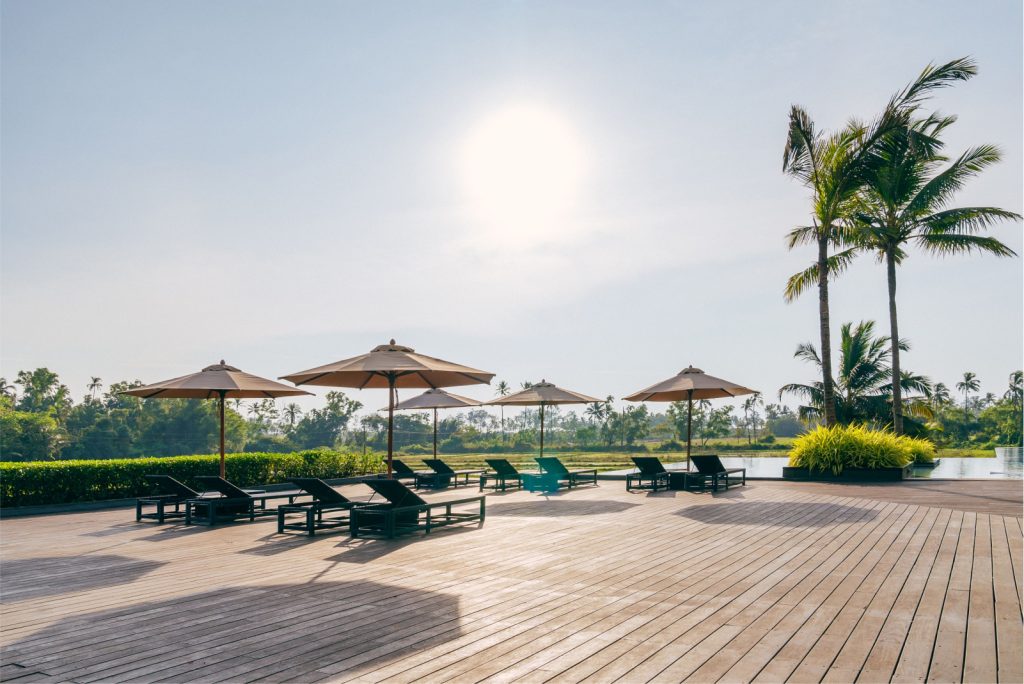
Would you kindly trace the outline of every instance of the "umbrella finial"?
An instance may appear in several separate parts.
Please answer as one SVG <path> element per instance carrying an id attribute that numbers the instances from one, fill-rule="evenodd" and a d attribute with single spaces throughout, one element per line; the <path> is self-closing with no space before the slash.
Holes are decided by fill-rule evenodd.
<path id="1" fill-rule="evenodd" d="M 220 362 L 221 365 L 226 365 L 226 363 L 224 359 L 221 359 Z"/>
<path id="2" fill-rule="evenodd" d="M 396 345 L 396 340 L 393 338 L 391 338 L 389 344 L 393 346 Z"/>

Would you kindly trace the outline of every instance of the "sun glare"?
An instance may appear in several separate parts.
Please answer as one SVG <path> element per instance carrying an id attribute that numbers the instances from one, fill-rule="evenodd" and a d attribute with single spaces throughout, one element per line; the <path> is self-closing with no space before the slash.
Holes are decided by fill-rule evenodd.
<path id="1" fill-rule="evenodd" d="M 523 105 L 504 109 L 486 118 L 471 131 L 466 140 L 462 156 L 462 172 L 475 227 L 482 229 L 484 238 L 504 246 L 527 246 L 563 236 L 574 229 L 568 215 L 576 202 L 584 170 L 583 148 L 572 126 L 556 113 L 539 106 Z"/>

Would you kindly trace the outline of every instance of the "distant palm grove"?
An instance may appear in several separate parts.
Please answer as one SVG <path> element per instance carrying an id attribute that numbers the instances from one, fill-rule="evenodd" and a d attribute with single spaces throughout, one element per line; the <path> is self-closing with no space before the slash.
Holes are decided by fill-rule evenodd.
<path id="1" fill-rule="evenodd" d="M 971 371 L 943 383 L 911 372 L 901 356 L 912 348 L 898 326 L 897 273 L 910 254 L 1017 256 L 1008 246 L 985 232 L 1002 222 L 1019 222 L 1019 214 L 995 207 L 958 206 L 957 195 L 966 183 L 1000 160 L 998 149 L 985 143 L 953 155 L 947 152 L 942 137 L 957 118 L 922 110 L 935 91 L 974 77 L 978 66 L 966 58 L 927 68 L 913 82 L 892 96 L 877 116 L 869 122 L 853 121 L 835 132 L 819 132 L 809 114 L 797 105 L 790 109 L 782 170 L 807 188 L 810 204 L 806 218 L 787 234 L 791 250 L 807 244 L 815 250 L 809 267 L 789 278 L 783 294 L 787 301 L 817 289 L 819 308 L 818 342 L 801 342 L 794 355 L 808 364 L 809 381 L 788 383 L 779 390 L 777 404 L 754 394 L 739 407 L 696 403 L 692 437 L 699 446 L 730 436 L 737 448 L 769 449 L 777 437 L 793 437 L 815 425 L 858 424 L 929 439 L 941 446 L 984 448 L 1021 445 L 1022 372 L 1013 371 L 1003 393 L 979 395 L 980 379 Z M 209 453 L 217 446 L 218 424 L 213 402 L 181 400 L 146 401 L 119 394 L 141 382 L 119 382 L 106 386 L 96 377 L 78 403 L 56 373 L 40 367 L 0 381 L 0 455 L 3 460 L 98 458 Z M 383 447 L 386 421 L 380 414 L 356 416 L 364 405 L 340 392 L 328 392 L 325 406 L 304 412 L 295 404 L 277 405 L 273 400 L 232 402 L 227 412 L 227 443 L 232 451 L 287 451 L 323 446 L 376 449 Z M 660 414 L 643 405 L 617 409 L 612 396 L 579 412 L 548 407 L 547 446 L 575 449 L 655 449 L 676 452 L 688 437 L 685 404 L 673 404 Z M 513 412 L 482 408 L 445 416 L 439 424 L 440 449 L 445 452 L 526 451 L 536 447 L 539 411 Z M 833 344 L 829 288 L 861 254 L 876 257 L 888 291 L 887 335 L 871 320 L 841 322 L 838 347 Z M 432 426 L 426 413 L 396 415 L 395 446 L 412 454 L 431 451 Z M 501 396 L 511 391 L 504 380 L 494 387 Z M 795 410 L 781 403 L 786 397 L 800 402 Z"/>

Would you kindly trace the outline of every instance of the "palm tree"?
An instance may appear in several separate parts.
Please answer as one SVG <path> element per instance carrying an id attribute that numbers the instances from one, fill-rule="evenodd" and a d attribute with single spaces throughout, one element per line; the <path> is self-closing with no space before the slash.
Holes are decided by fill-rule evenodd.
<path id="1" fill-rule="evenodd" d="M 956 383 L 956 389 L 964 393 L 964 417 L 966 422 L 969 418 L 969 392 L 978 391 L 980 387 L 980 383 L 975 373 L 971 372 L 964 372 L 962 381 Z"/>
<path id="2" fill-rule="evenodd" d="M 896 268 L 908 257 L 908 245 L 915 245 L 934 255 L 964 254 L 976 251 L 1001 256 L 1015 256 L 1013 251 L 998 239 L 977 234 L 1000 220 L 1021 219 L 1017 213 L 993 207 L 949 207 L 950 202 L 967 180 L 1000 160 L 997 148 L 986 145 L 968 150 L 944 169 L 939 168 L 947 159 L 939 154 L 942 144 L 938 137 L 956 118 L 930 116 L 892 134 L 876 148 L 877 164 L 871 169 L 854 223 L 854 240 L 861 250 L 874 253 L 886 267 L 888 290 L 892 365 L 894 373 L 893 392 L 893 428 L 897 435 L 904 432 L 899 382 L 895 380 L 900 370 L 896 297 Z"/>
<path id="3" fill-rule="evenodd" d="M 1003 398 L 1019 409 L 1024 401 L 1024 371 L 1019 370 L 1013 372 L 1010 376 L 1007 391 L 1004 393 Z M 2 379 L 0 379 L 0 384 L 2 384 Z"/>
<path id="4" fill-rule="evenodd" d="M 752 438 L 751 427 L 753 431 L 753 437 L 756 437 L 756 432 L 757 428 L 756 421 L 757 412 L 756 414 L 757 404 L 762 403 L 760 392 L 755 392 L 743 401 L 742 407 L 744 414 L 744 424 L 747 429 L 748 444 L 752 443 Z M 753 415 L 753 422 L 751 417 Z"/>
<path id="5" fill-rule="evenodd" d="M 935 384 L 932 389 L 931 396 L 932 403 L 934 407 L 939 407 L 948 404 L 950 401 L 950 393 L 948 388 L 945 384 L 940 382 Z"/>
<path id="6" fill-rule="evenodd" d="M 496 384 L 496 395 L 500 397 L 506 397 L 510 392 L 510 386 L 506 381 L 502 380 Z M 505 442 L 506 438 L 504 414 L 504 404 L 499 405 L 502 436 L 502 441 Z"/>
<path id="7" fill-rule="evenodd" d="M 103 387 L 102 383 L 101 378 L 97 377 L 92 377 L 87 387 L 90 393 L 91 398 L 95 400 L 96 393 Z"/>
<path id="8" fill-rule="evenodd" d="M 283 414 L 288 420 L 290 427 L 294 427 L 296 420 L 302 415 L 302 411 L 299 405 L 295 403 L 288 403 L 283 409 Z"/>
<path id="9" fill-rule="evenodd" d="M 16 386 L 8 382 L 5 377 L 0 377 L 0 395 L 10 397 L 12 401 L 16 399 Z"/>
<path id="10" fill-rule="evenodd" d="M 886 336 L 874 337 L 874 321 L 863 321 L 855 327 L 849 322 L 841 326 L 840 360 L 838 376 L 833 380 L 836 390 L 834 411 L 839 422 L 845 424 L 860 421 L 884 422 L 890 413 L 891 389 L 890 341 Z M 788 393 L 802 397 L 807 402 L 798 409 L 801 419 L 816 418 L 824 414 L 824 397 L 823 382 L 809 384 L 787 384 L 780 389 L 779 396 Z M 928 378 L 904 372 L 901 377 L 901 388 L 908 392 L 919 392 L 926 397 L 932 391 Z M 821 358 L 813 344 L 805 343 L 798 346 L 794 356 L 821 367 Z M 913 416 L 930 417 L 931 411 L 923 401 L 915 399 L 908 403 L 907 409 Z M 909 349 L 909 345 L 904 339 L 899 346 L 905 351 Z"/>
<path id="11" fill-rule="evenodd" d="M 853 212 L 857 197 L 875 160 L 875 149 L 892 131 L 907 127 L 913 113 L 933 90 L 965 80 L 977 72 L 971 59 L 959 59 L 938 67 L 929 64 L 915 81 L 893 96 L 879 117 L 869 125 L 851 121 L 842 131 L 827 135 L 817 132 L 810 117 L 801 107 L 794 105 L 790 111 L 787 141 L 783 157 L 783 172 L 798 180 L 812 191 L 812 225 L 794 228 L 787 237 L 789 249 L 804 243 L 817 246 L 817 258 L 812 266 L 792 276 L 786 284 L 785 299 L 791 302 L 815 283 L 818 288 L 823 402 L 825 424 L 830 425 L 837 423 L 832 368 L 828 282 L 846 268 L 857 252 L 853 247 L 830 256 L 829 247 L 842 246 L 847 240 L 845 226 Z"/>

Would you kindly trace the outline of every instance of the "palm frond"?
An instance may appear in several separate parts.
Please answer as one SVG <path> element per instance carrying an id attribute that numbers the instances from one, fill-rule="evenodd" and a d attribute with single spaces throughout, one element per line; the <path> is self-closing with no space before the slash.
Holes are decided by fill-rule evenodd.
<path id="1" fill-rule="evenodd" d="M 786 235 L 786 244 L 788 249 L 792 249 L 800 245 L 813 244 L 817 241 L 818 228 L 815 224 L 810 226 L 800 226 L 793 229 Z"/>
<path id="2" fill-rule="evenodd" d="M 950 86 L 959 81 L 966 81 L 978 73 L 976 61 L 968 57 L 963 57 L 938 66 L 931 64 L 927 65 L 915 81 L 910 84 L 893 96 L 886 109 L 894 112 L 916 108 L 936 90 L 942 88 Z"/>
<path id="3" fill-rule="evenodd" d="M 818 263 L 816 262 L 805 270 L 793 275 L 788 279 L 784 293 L 785 302 L 792 302 L 805 292 L 819 284 L 819 272 Z M 833 280 L 845 271 L 857 256 L 857 248 L 850 248 L 827 257 L 827 271 L 829 279 Z"/>
<path id="4" fill-rule="evenodd" d="M 986 168 L 998 162 L 1002 158 L 998 148 L 990 145 L 983 145 L 966 151 L 945 169 L 923 185 L 913 198 L 907 204 L 903 214 L 910 216 L 921 216 L 941 209 L 966 182 Z"/>
<path id="5" fill-rule="evenodd" d="M 976 233 L 994 226 L 997 222 L 1009 220 L 1021 220 L 1021 215 L 1011 211 L 992 207 L 964 207 L 950 209 L 934 213 L 923 220 L 922 234 L 926 235 L 934 233 L 963 233 L 967 234 Z"/>
<path id="6" fill-rule="evenodd" d="M 816 153 L 817 139 L 813 121 L 805 110 L 797 105 L 792 105 L 790 113 L 787 140 L 783 155 L 783 172 L 812 185 L 817 165 Z"/>
<path id="7" fill-rule="evenodd" d="M 942 256 L 975 252 L 989 253 L 998 256 L 1016 256 L 1015 252 L 1006 245 L 997 239 L 989 237 L 956 233 L 932 233 L 918 237 L 919 244 L 928 252 Z"/>

